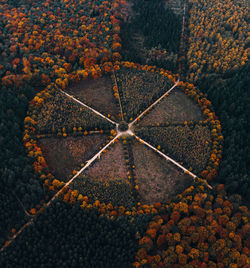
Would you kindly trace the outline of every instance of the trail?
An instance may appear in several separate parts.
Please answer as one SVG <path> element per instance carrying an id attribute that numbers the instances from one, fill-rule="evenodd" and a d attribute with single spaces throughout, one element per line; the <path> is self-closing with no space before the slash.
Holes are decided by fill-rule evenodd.
<path id="1" fill-rule="evenodd" d="M 121 114 L 122 118 L 123 122 L 124 120 L 124 118 L 122 106 L 121 102 L 120 97 L 118 86 L 116 76 L 114 70 L 113 73 L 115 84 L 117 88 L 118 94 L 118 98 L 120 109 Z"/>
<path id="2" fill-rule="evenodd" d="M 83 168 L 78 171 L 64 186 L 64 187 L 57 192 L 52 198 L 45 206 L 45 208 L 49 206 L 55 199 L 64 189 L 66 187 L 73 182 L 73 180 L 77 177 L 86 169 L 98 158 L 100 158 L 100 157 L 104 150 L 106 150 L 111 144 L 115 142 L 115 140 L 121 136 L 121 134 L 119 133 L 106 145 L 96 154 L 90 159 L 87 161 Z"/>
<path id="3" fill-rule="evenodd" d="M 59 90 L 68 97 L 72 99 L 76 102 L 88 109 L 91 110 L 91 111 L 105 119 L 111 123 L 117 126 L 118 124 L 119 123 L 115 122 L 101 113 L 97 111 L 89 106 L 85 104 L 71 95 L 62 90 Z"/>
<path id="4" fill-rule="evenodd" d="M 171 162 L 175 165 L 179 167 L 179 168 L 183 170 L 183 172 L 191 176 L 192 178 L 193 176 L 193 180 L 194 179 L 199 177 L 195 175 L 195 174 L 188 170 L 180 164 L 168 156 L 163 153 L 159 150 L 142 139 L 135 135 L 134 135 L 136 139 L 156 152 L 166 159 L 166 160 Z M 204 181 L 209 189 L 213 189 L 214 188 L 210 185 L 208 183 L 205 179 Z"/>
<path id="5" fill-rule="evenodd" d="M 151 105 L 144 111 L 135 119 L 129 124 L 129 128 L 131 126 L 138 120 L 146 113 L 150 110 L 159 102 L 171 92 L 178 84 L 180 80 L 179 77 L 178 79 L 172 87 L 159 98 Z"/>
<path id="6" fill-rule="evenodd" d="M 90 159 L 87 161 L 86 162 L 85 166 L 74 175 L 48 202 L 43 206 L 43 210 L 49 207 L 52 203 L 63 191 L 68 185 L 72 183 L 75 178 L 76 178 L 86 169 L 98 158 L 100 158 L 100 157 L 104 150 L 105 150 L 113 143 L 123 134 L 119 133 L 107 144 L 96 154 Z M 34 215 L 32 219 L 25 224 L 11 237 L 9 241 L 8 240 L 0 250 L 0 252 L 2 251 L 10 245 L 15 239 L 17 237 L 22 233 L 25 228 L 32 224 L 33 224 L 35 218 L 43 212 L 38 212 L 38 213 Z"/>
<path id="7" fill-rule="evenodd" d="M 25 224 L 13 235 L 9 241 L 5 242 L 4 246 L 0 249 L 0 253 L 1 252 L 11 244 L 15 239 L 17 237 L 22 233 L 25 228 L 32 224 L 33 224 L 34 220 L 34 218 L 33 218 Z"/>
<path id="8" fill-rule="evenodd" d="M 186 173 L 193 177 L 193 178 L 197 178 L 197 176 L 188 170 L 177 162 L 168 156 L 166 155 L 156 148 L 148 143 L 137 136 L 135 134 L 135 138 L 143 144 L 144 144 L 162 156 L 167 160 L 171 162 L 175 165 L 177 166 L 185 172 L 183 173 Z"/>

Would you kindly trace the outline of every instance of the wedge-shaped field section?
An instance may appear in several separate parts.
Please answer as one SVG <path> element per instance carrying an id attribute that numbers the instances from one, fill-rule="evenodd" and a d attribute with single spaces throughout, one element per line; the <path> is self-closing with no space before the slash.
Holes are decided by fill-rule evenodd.
<path id="1" fill-rule="evenodd" d="M 45 103 L 42 107 L 37 119 L 37 125 L 39 133 L 47 133 L 52 131 L 56 133 L 61 130 L 63 127 L 70 131 L 75 127 L 82 127 L 83 130 L 106 129 L 110 129 L 114 127 L 110 122 L 95 113 L 87 108 L 82 106 L 67 96 L 63 93 L 58 91 L 58 92 L 53 93 L 53 96 L 45 102 Z"/>
<path id="2" fill-rule="evenodd" d="M 156 125 L 158 124 L 173 123 L 175 124 L 184 123 L 184 121 L 189 121 L 198 122 L 204 119 L 202 112 L 198 105 L 180 89 L 175 88 L 159 103 L 150 111 L 145 116 L 138 125 L 141 126 L 149 126 L 153 124 Z"/>
<path id="3" fill-rule="evenodd" d="M 118 113 L 119 115 L 119 107 L 117 106 L 115 98 L 113 93 L 112 82 L 110 76 L 106 76 L 96 79 L 91 79 L 85 80 L 73 85 L 66 89 L 67 92 L 89 106 L 111 118 L 113 120 L 119 120 Z"/>
<path id="4" fill-rule="evenodd" d="M 173 84 L 168 78 L 161 75 L 157 73 L 153 73 L 146 71 L 127 68 L 121 68 L 116 74 L 118 87 L 121 98 L 123 109 L 124 114 L 125 113 L 125 120 L 131 120 L 137 116 L 141 112 L 142 112 L 169 89 L 170 89 Z"/>
<path id="5" fill-rule="evenodd" d="M 117 142 L 110 147 L 107 151 L 100 156 L 100 159 L 96 160 L 89 168 L 80 175 L 70 184 L 70 188 L 76 189 L 83 195 L 87 195 L 92 202 L 98 200 L 107 204 L 110 202 L 114 205 L 120 206 L 131 207 L 135 205 L 135 201 L 133 197 L 131 185 L 127 178 L 127 171 L 121 143 Z"/>
<path id="6" fill-rule="evenodd" d="M 193 171 L 198 174 L 205 168 L 208 161 L 210 155 L 211 139 L 210 130 L 208 126 L 207 126 L 197 124 L 192 127 L 183 125 L 183 126 L 156 127 L 151 127 L 138 129 L 136 132 L 137 135 L 156 147 L 164 150 L 165 154 L 172 158 L 176 161 L 182 164 L 186 169 L 192 168 Z"/>
<path id="7" fill-rule="evenodd" d="M 192 184 L 193 180 L 191 176 L 185 174 L 174 165 L 170 162 L 163 158 L 151 149 L 136 141 L 135 140 L 133 147 L 133 154 L 135 166 L 136 183 L 139 187 L 138 191 L 142 202 L 144 202 L 148 204 L 152 204 L 156 202 L 163 202 L 168 200 L 172 197 L 179 193 L 183 192 L 188 186 Z"/>
<path id="8" fill-rule="evenodd" d="M 81 166 L 84 162 L 88 160 L 92 157 L 107 143 L 109 136 L 104 134 L 95 134 L 86 136 L 78 137 L 56 138 L 44 138 L 39 140 L 38 144 L 41 148 L 45 157 L 50 172 L 58 179 L 64 181 L 68 181 L 69 177 L 73 174 L 73 170 L 79 170 Z"/>

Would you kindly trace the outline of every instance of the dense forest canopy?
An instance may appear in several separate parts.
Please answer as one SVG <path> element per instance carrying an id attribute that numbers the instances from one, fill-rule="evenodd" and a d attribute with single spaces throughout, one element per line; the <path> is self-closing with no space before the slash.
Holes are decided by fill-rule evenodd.
<path id="1" fill-rule="evenodd" d="M 83 211 L 79 205 L 72 206 L 62 201 L 56 201 L 52 206 L 36 219 L 34 224 L 27 228 L 18 239 L 18 240 L 9 247 L 6 251 L 1 254 L 0 263 L 1 267 L 119 267 L 130 267 L 133 261 L 138 246 L 135 242 L 135 233 L 139 236 L 143 234 L 148 223 L 149 217 L 141 216 L 137 216 L 133 221 L 128 217 L 123 217 L 119 219 L 108 219 L 104 217 L 100 217 L 96 211 Z"/>
<path id="2" fill-rule="evenodd" d="M 125 59 L 140 63 L 153 65 L 156 64 L 161 67 L 175 71 L 176 71 L 177 57 L 180 43 L 181 23 L 182 16 L 176 15 L 170 8 L 165 5 L 164 1 L 148 1 L 144 0 L 142 1 L 130 1 L 128 2 L 131 6 L 128 13 L 126 15 L 126 21 L 122 22 L 121 27 L 121 35 L 123 47 L 122 54 Z"/>
<path id="3" fill-rule="evenodd" d="M 223 133 L 225 138 L 224 145 L 224 153 L 223 160 L 220 167 L 220 171 L 218 181 L 225 184 L 229 193 L 239 192 L 249 202 L 250 194 L 249 163 L 249 145 L 248 122 L 249 100 L 250 100 L 249 91 L 249 79 L 248 75 L 249 71 L 249 64 L 248 64 L 235 71 L 230 71 L 222 75 L 213 75 L 203 78 L 198 82 L 199 86 L 203 92 L 207 92 L 208 96 L 212 100 L 218 114 L 219 115 L 223 125 Z"/>

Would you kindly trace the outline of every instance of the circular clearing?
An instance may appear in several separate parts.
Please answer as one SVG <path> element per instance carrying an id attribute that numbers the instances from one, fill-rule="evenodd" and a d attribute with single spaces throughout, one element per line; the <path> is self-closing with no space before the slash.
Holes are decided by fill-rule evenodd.
<path id="1" fill-rule="evenodd" d="M 51 86 L 34 98 L 30 105 L 29 112 L 33 117 L 26 117 L 26 136 L 25 141 L 31 157 L 37 158 L 34 167 L 44 181 L 45 188 L 52 190 L 60 190 L 65 201 L 73 202 L 78 201 L 82 202 L 82 207 L 89 207 L 93 205 L 99 208 L 102 213 L 106 213 L 122 206 L 118 214 L 122 214 L 130 211 L 141 211 L 141 205 L 145 204 L 147 212 L 153 211 L 153 203 L 163 203 L 182 192 L 193 183 L 193 179 L 200 175 L 211 179 L 216 173 L 222 148 L 222 141 L 219 122 L 212 111 L 211 103 L 190 83 L 176 82 L 177 78 L 166 71 L 159 70 L 149 66 L 143 66 L 125 63 L 121 63 L 117 70 L 96 80 L 88 79 L 64 89 L 59 90 Z M 33 153 L 33 148 L 42 148 L 43 155 Z M 72 170 L 71 176 L 68 170 Z"/>

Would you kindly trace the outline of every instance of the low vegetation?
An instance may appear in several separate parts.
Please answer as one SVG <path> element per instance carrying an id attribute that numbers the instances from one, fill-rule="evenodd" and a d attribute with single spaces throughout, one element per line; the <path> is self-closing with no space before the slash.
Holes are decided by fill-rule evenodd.
<path id="1" fill-rule="evenodd" d="M 116 180 L 111 178 L 106 182 L 82 175 L 81 175 L 70 185 L 70 189 L 79 191 L 80 194 L 88 197 L 88 201 L 94 204 L 99 202 L 101 207 L 101 203 L 105 203 L 106 205 L 110 204 L 111 206 L 118 207 L 122 206 L 127 209 L 131 209 L 136 206 L 136 200 L 134 199 L 130 183 L 126 180 L 117 178 Z"/>
<path id="2" fill-rule="evenodd" d="M 175 88 L 158 104 L 139 122 L 139 126 L 143 126 L 171 124 L 183 124 L 185 120 L 187 122 L 193 121 L 198 122 L 204 120 L 204 117 L 200 108 L 196 103 L 181 90 L 179 88 Z"/>
<path id="3" fill-rule="evenodd" d="M 125 118 L 128 120 L 132 120 L 138 114 L 143 111 L 159 97 L 169 89 L 173 83 L 169 79 L 164 76 L 157 73 L 150 72 L 142 70 L 138 70 L 133 68 L 121 68 L 117 73 L 118 79 L 117 77 L 118 88 L 120 89 L 121 93 L 122 104 L 124 108 Z"/>
<path id="4" fill-rule="evenodd" d="M 97 79 L 89 79 L 81 81 L 70 86 L 66 88 L 66 92 L 67 92 L 89 106 L 111 118 L 112 120 L 119 121 L 119 117 L 118 115 L 120 112 L 119 107 L 116 103 L 112 87 L 113 86 L 112 82 L 113 82 L 110 76 L 106 75 Z"/>
<path id="5" fill-rule="evenodd" d="M 99 148 L 103 146 L 107 143 L 106 140 L 110 137 L 103 134 L 94 134 L 78 137 L 74 137 L 58 138 L 54 137 L 42 139 L 39 139 L 38 144 L 42 151 L 48 165 L 48 169 L 56 178 L 65 182 L 72 176 L 74 170 L 78 170 L 81 168 L 81 164 L 83 164 L 97 153 L 101 149 Z"/>
<path id="6" fill-rule="evenodd" d="M 93 130 L 108 129 L 112 128 L 112 124 L 107 121 L 87 108 L 82 106 L 62 93 L 60 92 L 54 92 L 52 96 L 45 102 L 37 116 L 37 127 L 39 133 L 46 133 L 50 132 L 54 133 L 73 132 L 73 128 L 76 127 L 76 128 L 81 127 L 85 130 Z"/>
<path id="7" fill-rule="evenodd" d="M 194 171 L 195 173 L 200 174 L 202 170 L 206 168 L 207 163 L 210 156 L 211 140 L 210 131 L 207 126 L 201 126 L 197 124 L 192 126 L 177 126 L 161 127 L 143 128 L 137 131 L 138 136 L 145 138 L 145 140 L 157 147 L 164 150 L 165 153 L 171 157 L 176 161 L 183 164 L 186 168 Z"/>
<path id="8" fill-rule="evenodd" d="M 184 189 L 191 185 L 193 181 L 192 177 L 184 173 L 175 166 L 160 156 L 155 152 L 152 149 L 148 148 L 134 140 L 132 148 L 135 167 L 134 172 L 136 177 L 135 182 L 138 188 L 139 197 L 139 201 L 146 204 L 154 204 L 157 202 L 161 202 L 163 203 L 172 198 L 178 194 L 182 193 Z"/>

